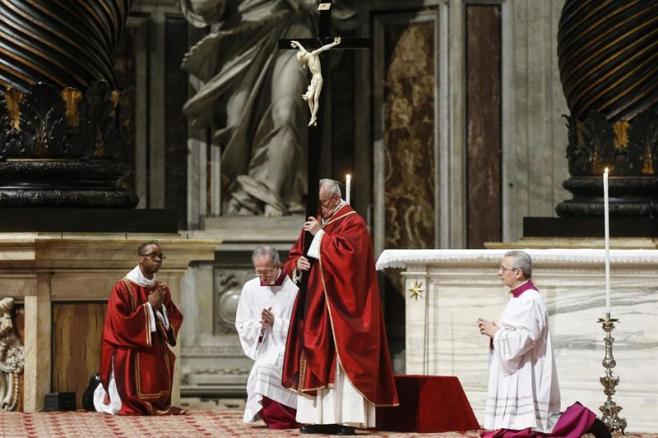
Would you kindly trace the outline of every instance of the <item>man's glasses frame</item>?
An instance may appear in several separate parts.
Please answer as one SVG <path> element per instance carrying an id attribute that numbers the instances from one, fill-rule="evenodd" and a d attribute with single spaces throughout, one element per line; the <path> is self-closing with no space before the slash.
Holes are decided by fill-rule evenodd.
<path id="1" fill-rule="evenodd" d="M 276 274 L 277 270 L 277 268 L 272 268 L 270 269 L 261 271 L 263 272 L 254 271 L 256 276 L 259 277 L 272 276 Z"/>
<path id="2" fill-rule="evenodd" d="M 143 254 L 140 256 L 149 258 L 152 260 L 158 259 L 163 260 L 167 259 L 165 258 L 167 257 L 160 253 L 150 253 L 148 254 Z"/>

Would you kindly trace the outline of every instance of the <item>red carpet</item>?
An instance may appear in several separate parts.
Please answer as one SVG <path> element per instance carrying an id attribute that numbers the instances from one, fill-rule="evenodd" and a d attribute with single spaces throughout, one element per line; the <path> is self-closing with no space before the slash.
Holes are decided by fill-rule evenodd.
<path id="1" fill-rule="evenodd" d="M 236 436 L 253 437 L 258 436 L 275 437 L 298 436 L 298 430 L 269 430 L 262 426 L 253 427 L 242 423 L 242 413 L 235 411 L 192 411 L 184 416 L 152 417 L 114 417 L 103 414 L 80 412 L 39 413 L 33 414 L 11 413 L 0 413 L 0 437 L 16 438 L 29 437 L 74 437 L 78 438 L 89 437 L 151 437 L 155 438 L 174 437 L 231 437 Z M 447 437 L 474 438 L 479 436 L 477 432 L 428 434 L 372 432 L 360 431 L 360 433 L 369 437 Z M 629 434 L 628 437 L 658 437 L 658 434 Z"/>
<path id="2" fill-rule="evenodd" d="M 17 413 L 0 413 L 0 436 L 13 438 L 28 437 L 109 437 L 151 437 L 155 438 L 172 437 L 227 437 L 242 436 L 246 437 L 265 436 L 282 437 L 299 435 L 298 430 L 269 430 L 262 425 L 250 426 L 242 423 L 242 413 L 235 411 L 210 411 L 192 411 L 183 416 L 149 417 L 115 417 L 103 414 L 82 412 L 57 412 L 25 414 Z M 414 434 L 371 432 L 364 431 L 360 432 L 370 437 L 386 437 L 390 436 L 403 437 L 419 436 L 466 437 L 478 437 L 478 433 L 462 434 Z"/>

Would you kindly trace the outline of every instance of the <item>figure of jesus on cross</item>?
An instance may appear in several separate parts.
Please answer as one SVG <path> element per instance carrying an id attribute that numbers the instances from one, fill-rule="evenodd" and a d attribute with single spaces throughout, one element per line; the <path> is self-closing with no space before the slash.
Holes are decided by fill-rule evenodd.
<path id="1" fill-rule="evenodd" d="M 323 145 L 322 129 L 331 122 L 331 117 L 324 119 L 319 99 L 325 79 L 331 85 L 330 70 L 321 64 L 319 55 L 324 52 L 329 59 L 334 50 L 368 48 L 370 44 L 366 38 L 333 37 L 331 31 L 331 1 L 321 0 L 318 4 L 320 30 L 318 38 L 279 40 L 279 49 L 298 49 L 297 58 L 302 65 L 307 65 L 313 77 L 304 96 L 311 111 L 309 128 L 307 219 L 296 242 L 289 252 L 283 269 L 295 278 L 301 278 L 290 321 L 282 372 L 282 385 L 297 392 L 296 421 L 301 424 L 300 433 L 354 435 L 355 427 L 370 428 L 376 425 L 376 406 L 394 406 L 398 402 L 377 284 L 372 246 L 365 220 L 342 199 L 339 183 L 329 179 L 319 179 L 320 151 Z M 324 93 L 330 92 L 331 87 L 327 86 Z"/>
<path id="2" fill-rule="evenodd" d="M 341 42 L 341 37 L 335 37 L 333 42 L 310 52 L 305 49 L 302 44 L 295 40 L 291 40 L 291 47 L 298 49 L 297 58 L 300 63 L 303 67 L 307 66 L 311 74 L 311 81 L 306 92 L 302 97 L 308 104 L 311 114 L 311 118 L 307 126 L 317 126 L 317 115 L 319 107 L 319 101 L 323 84 L 322 70 L 319 55 L 320 53 L 328 50 L 340 44 Z"/>

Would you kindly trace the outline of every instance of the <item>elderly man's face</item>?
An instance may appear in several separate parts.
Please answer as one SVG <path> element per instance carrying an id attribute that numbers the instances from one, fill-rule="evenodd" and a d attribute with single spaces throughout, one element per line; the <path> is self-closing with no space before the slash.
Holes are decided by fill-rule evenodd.
<path id="1" fill-rule="evenodd" d="M 254 267 L 256 275 L 261 279 L 262 284 L 272 284 L 276 281 L 279 271 L 279 267 L 274 265 L 270 256 L 262 256 L 260 257 L 255 257 L 254 262 Z"/>
<path id="2" fill-rule="evenodd" d="M 523 280 L 523 275 L 522 270 L 515 266 L 515 259 L 511 257 L 504 257 L 501 262 L 497 274 L 501 279 L 504 285 L 509 288 L 512 289 L 519 285 Z"/>
<path id="3" fill-rule="evenodd" d="M 319 202 L 320 206 L 321 214 L 324 219 L 328 219 L 332 212 L 340 202 L 340 196 L 331 194 L 326 191 L 322 186 L 319 191 Z"/>

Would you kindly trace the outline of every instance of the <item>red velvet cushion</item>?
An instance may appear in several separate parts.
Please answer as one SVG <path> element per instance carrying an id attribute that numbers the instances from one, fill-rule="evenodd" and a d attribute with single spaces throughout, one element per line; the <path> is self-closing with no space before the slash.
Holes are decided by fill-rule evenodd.
<path id="1" fill-rule="evenodd" d="M 457 377 L 451 376 L 400 375 L 395 377 L 400 405 L 396 407 L 378 407 L 376 415 L 377 429 L 389 431 L 410 432 L 441 432 L 475 430 L 479 429 L 479 425 L 466 396 Z"/>

